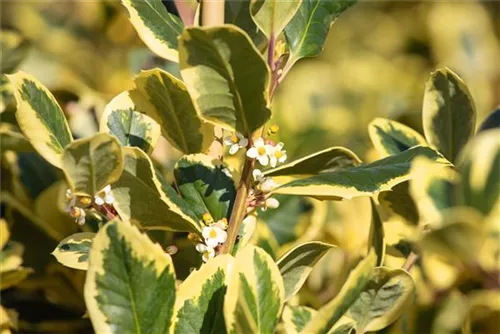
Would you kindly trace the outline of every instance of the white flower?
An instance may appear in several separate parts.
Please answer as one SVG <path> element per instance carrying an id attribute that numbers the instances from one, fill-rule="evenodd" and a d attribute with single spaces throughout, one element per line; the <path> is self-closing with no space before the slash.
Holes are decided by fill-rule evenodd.
<path id="1" fill-rule="evenodd" d="M 217 224 L 219 223 L 215 223 L 203 228 L 202 233 L 202 235 L 205 240 L 206 245 L 209 247 L 214 248 L 220 244 L 224 243 L 226 241 L 227 237 L 227 232 L 222 229 L 220 225 Z"/>
<path id="2" fill-rule="evenodd" d="M 223 141 L 226 146 L 230 146 L 229 152 L 231 156 L 232 155 L 236 154 L 239 149 L 247 147 L 248 143 L 248 139 L 245 138 L 242 134 L 235 132 L 230 136 L 226 136 L 223 140 Z"/>
<path id="3" fill-rule="evenodd" d="M 66 192 L 65 197 L 66 195 L 66 201 L 68 201 L 68 202 L 65 208 L 65 212 L 66 212 L 70 213 L 72 208 L 75 206 L 76 202 L 76 195 L 75 197 L 70 189 L 67 189 Z"/>
<path id="4" fill-rule="evenodd" d="M 264 206 L 262 208 L 263 211 L 265 211 L 269 208 L 271 209 L 275 209 L 279 207 L 280 204 L 278 200 L 270 197 L 271 198 L 266 199 Z"/>
<path id="5" fill-rule="evenodd" d="M 262 138 L 258 138 L 254 143 L 254 146 L 247 151 L 247 156 L 250 158 L 254 158 L 258 160 L 261 165 L 266 166 L 268 165 L 269 161 L 269 154 L 271 153 L 272 147 L 271 145 L 267 145 Z"/>
<path id="6" fill-rule="evenodd" d="M 200 243 L 196 245 L 196 250 L 201 253 L 202 253 L 202 258 L 204 262 L 207 262 L 209 259 L 214 257 L 215 256 L 215 252 L 214 249 L 205 245 Z"/>
<path id="7" fill-rule="evenodd" d="M 266 178 L 262 172 L 262 171 L 258 169 L 254 169 L 252 173 L 254 180 L 260 183 L 261 183 L 265 182 Z"/>
<path id="8" fill-rule="evenodd" d="M 273 178 L 267 177 L 260 185 L 260 189 L 265 193 L 271 192 L 271 191 L 280 186 L 280 184 L 276 182 L 275 182 Z"/>
<path id="9" fill-rule="evenodd" d="M 71 207 L 70 211 L 69 212 L 71 217 L 75 218 L 75 222 L 81 225 L 85 224 L 85 221 L 86 213 L 84 209 L 77 207 Z"/>
<path id="10" fill-rule="evenodd" d="M 94 200 L 95 204 L 100 206 L 104 204 L 104 203 L 108 204 L 112 204 L 115 200 L 112 194 L 111 193 L 111 186 L 107 184 L 98 194 L 94 196 Z"/>
<path id="11" fill-rule="evenodd" d="M 287 157 L 286 150 L 282 150 L 284 143 L 281 142 L 272 148 L 272 151 L 270 155 L 270 164 L 273 168 L 276 167 L 277 163 L 282 163 L 286 161 Z"/>
<path id="12" fill-rule="evenodd" d="M 218 227 L 223 230 L 227 230 L 228 226 L 228 222 L 226 218 L 223 218 L 217 221 L 217 222 L 213 224 L 214 226 Z"/>

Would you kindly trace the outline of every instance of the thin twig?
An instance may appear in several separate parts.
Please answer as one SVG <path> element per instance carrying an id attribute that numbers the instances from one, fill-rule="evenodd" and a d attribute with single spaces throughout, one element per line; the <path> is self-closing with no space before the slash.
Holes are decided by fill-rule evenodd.
<path id="1" fill-rule="evenodd" d="M 407 270 L 405 271 L 410 271 L 414 264 L 415 264 L 419 257 L 416 253 L 412 252 L 411 252 L 408 257 L 404 264 L 403 263 L 402 269 Z"/>

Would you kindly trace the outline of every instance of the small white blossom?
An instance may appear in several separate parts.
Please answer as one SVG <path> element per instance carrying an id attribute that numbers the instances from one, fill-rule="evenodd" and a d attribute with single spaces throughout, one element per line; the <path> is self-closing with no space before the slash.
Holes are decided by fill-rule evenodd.
<path id="1" fill-rule="evenodd" d="M 271 198 L 266 199 L 264 206 L 262 207 L 262 211 L 266 211 L 268 208 L 273 209 L 274 209 L 278 208 L 280 204 L 278 200 L 270 197 Z"/>
<path id="2" fill-rule="evenodd" d="M 258 169 L 254 169 L 252 172 L 252 173 L 254 180 L 260 183 L 264 182 L 266 179 L 266 178 L 262 172 L 262 171 Z"/>
<path id="3" fill-rule="evenodd" d="M 239 149 L 242 148 L 246 148 L 248 144 L 248 139 L 243 136 L 242 134 L 235 132 L 230 136 L 226 136 L 223 140 L 223 141 L 226 146 L 230 146 L 229 152 L 231 156 L 232 155 L 236 154 Z"/>
<path id="4" fill-rule="evenodd" d="M 267 177 L 260 185 L 260 189 L 265 193 L 271 192 L 271 191 L 280 186 L 280 184 L 274 181 L 274 179 L 270 177 Z"/>
<path id="5" fill-rule="evenodd" d="M 253 158 L 257 159 L 259 163 L 263 166 L 267 166 L 269 163 L 269 155 L 272 151 L 272 146 L 267 144 L 266 145 L 264 141 L 261 137 L 254 141 L 254 146 L 247 151 L 247 155 L 249 158 Z"/>
<path id="6" fill-rule="evenodd" d="M 80 225 L 84 225 L 85 223 L 85 221 L 86 213 L 84 209 L 77 207 L 73 206 L 75 207 L 71 207 L 70 212 L 70 216 L 76 219 L 74 221 Z"/>
<path id="7" fill-rule="evenodd" d="M 281 142 L 272 148 L 272 151 L 270 155 L 270 164 L 272 168 L 276 167 L 277 163 L 282 163 L 286 161 L 287 157 L 286 150 L 282 150 L 284 143 Z"/>
<path id="8" fill-rule="evenodd" d="M 202 235 L 204 239 L 207 246 L 213 248 L 225 242 L 227 238 L 227 233 L 217 222 L 206 227 L 204 227 L 202 231 Z"/>
<path id="9" fill-rule="evenodd" d="M 111 193 L 111 186 L 107 184 L 98 194 L 94 196 L 94 200 L 95 204 L 100 206 L 104 204 L 104 203 L 108 204 L 112 204 L 115 200 L 112 194 Z"/>
<path id="10" fill-rule="evenodd" d="M 69 188 L 66 191 L 65 197 L 66 195 L 66 201 L 68 202 L 65 208 L 65 212 L 66 212 L 70 213 L 72 208 L 75 206 L 76 202 L 76 197 Z"/>
<path id="11" fill-rule="evenodd" d="M 200 243 L 196 245 L 196 250 L 200 253 L 202 253 L 202 258 L 204 262 L 206 262 L 211 258 L 212 258 L 215 256 L 215 252 L 213 248 L 208 246 Z"/>

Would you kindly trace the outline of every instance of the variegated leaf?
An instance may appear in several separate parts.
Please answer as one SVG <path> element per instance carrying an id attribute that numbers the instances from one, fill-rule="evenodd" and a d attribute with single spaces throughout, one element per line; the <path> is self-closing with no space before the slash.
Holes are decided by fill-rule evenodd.
<path id="1" fill-rule="evenodd" d="M 83 232 L 74 234 L 64 239 L 60 242 L 52 253 L 52 254 L 58 261 L 60 263 L 68 267 L 81 270 L 87 270 L 88 266 L 88 258 L 89 254 L 95 234 L 90 232 Z"/>
<path id="2" fill-rule="evenodd" d="M 85 301 L 92 324 L 96 333 L 168 333 L 173 323 L 174 306 L 176 294 L 175 279 L 175 274 L 171 258 L 160 246 L 150 241 L 146 235 L 140 233 L 137 228 L 121 221 L 115 220 L 108 223 L 99 231 L 94 239 L 89 258 L 89 265 L 84 290 Z"/>
<path id="3" fill-rule="evenodd" d="M 347 315 L 355 321 L 356 330 L 360 332 L 371 332 L 380 330 L 388 326 L 398 319 L 404 309 L 414 296 L 415 286 L 413 279 L 407 272 L 401 269 L 392 270 L 385 267 L 378 267 L 373 271 L 369 281 L 365 288 L 359 295 L 357 299 L 350 308 Z"/>
<path id="4" fill-rule="evenodd" d="M 235 185 L 232 179 L 227 175 L 228 171 L 221 161 L 204 154 L 182 156 L 175 165 L 174 174 L 175 179 L 183 200 L 187 202 L 190 208 L 196 215 L 199 219 L 203 219 L 203 214 L 209 212 L 215 221 L 225 218 L 229 218 L 234 202 L 236 195 Z"/>
<path id="5" fill-rule="evenodd" d="M 303 330 L 303 333 L 328 333 L 339 321 L 343 317 L 359 296 L 364 291 L 370 280 L 372 271 L 376 265 L 377 257 L 374 252 L 370 252 L 351 272 L 348 277 L 347 280 L 336 297 L 320 309 L 317 312 Z"/>
<path id="6" fill-rule="evenodd" d="M 238 252 L 235 259 L 235 265 L 229 281 L 228 288 L 224 302 L 224 315 L 226 326 L 228 333 L 272 333 L 274 330 L 283 307 L 284 299 L 284 291 L 283 282 L 278 268 L 271 257 L 264 250 L 252 246 L 248 246 Z"/>
<path id="7" fill-rule="evenodd" d="M 231 25 L 206 28 L 188 28 L 183 31 L 179 41 L 179 53 L 181 74 L 193 99 L 196 109 L 203 118 L 212 123 L 233 131 L 237 131 L 248 137 L 272 116 L 268 106 L 269 69 L 263 58 L 244 32 L 240 29 Z"/>
<path id="8" fill-rule="evenodd" d="M 116 136 L 119 142 L 123 146 L 128 146 L 137 147 L 149 154 L 152 152 L 160 136 L 160 126 L 151 118 L 136 110 L 135 105 L 131 99 L 128 92 L 123 92 L 114 98 L 106 107 L 100 121 L 100 132 L 104 132 Z"/>
<path id="9" fill-rule="evenodd" d="M 206 262 L 199 270 L 192 272 L 184 282 L 179 286 L 176 303 L 176 307 L 177 321 L 175 325 L 175 333 L 183 334 L 186 333 L 227 333 L 223 313 L 223 303 L 227 287 L 227 283 L 230 266 L 232 266 L 234 259 L 229 255 L 220 255 Z"/>
<path id="10" fill-rule="evenodd" d="M 389 191 L 381 192 L 378 196 L 378 201 L 381 207 L 381 211 L 387 214 L 391 217 L 395 217 L 400 218 L 414 225 L 417 225 L 419 221 L 419 215 L 417 206 L 410 194 L 410 180 L 401 183 L 395 186 Z"/>
<path id="11" fill-rule="evenodd" d="M 105 186 L 114 182 L 119 178 L 123 169 L 123 160 L 121 147 L 116 138 L 104 133 L 99 133 L 91 137 L 77 140 L 68 146 L 63 155 L 62 164 L 63 170 L 69 186 L 73 192 L 84 195 L 93 196 L 105 187 Z"/>
<path id="12" fill-rule="evenodd" d="M 306 280 L 312 270 L 314 265 L 332 248 L 336 246 L 321 242 L 309 242 L 297 246 L 286 253 L 278 259 L 277 264 L 283 279 L 285 291 L 285 301 L 289 299 L 298 292 Z"/>
<path id="13" fill-rule="evenodd" d="M 319 198 L 341 199 L 344 198 L 348 199 L 360 196 L 371 196 L 382 191 L 390 190 L 394 186 L 409 179 L 410 177 L 410 169 L 412 160 L 418 156 L 424 156 L 443 164 L 450 164 L 439 153 L 428 147 L 415 147 L 406 151 L 385 158 L 366 165 L 362 165 L 333 172 L 323 173 L 307 178 L 296 180 L 281 186 L 273 191 L 276 193 L 309 196 Z"/>
<path id="14" fill-rule="evenodd" d="M 425 138 L 420 134 L 411 128 L 398 122 L 382 118 L 376 118 L 368 125 L 368 131 L 372 142 L 375 148 L 381 157 L 384 157 L 405 151 L 412 147 L 421 145 L 423 146 L 427 145 Z"/>
<path id="15" fill-rule="evenodd" d="M 316 313 L 317 311 L 311 308 L 304 306 L 299 306 L 285 305 L 283 312 L 282 319 L 285 331 L 288 334 L 297 334 L 302 333 L 303 328 L 308 324 L 311 319 Z"/>
<path id="16" fill-rule="evenodd" d="M 134 80 L 136 88 L 128 92 L 129 96 L 133 102 L 137 110 L 146 114 L 160 124 L 163 136 L 175 147 L 186 154 L 206 151 L 213 140 L 213 126 L 201 120 L 193 104 L 193 102 L 183 82 L 172 75 L 160 69 L 154 69 L 152 70 L 142 71 Z"/>
<path id="17" fill-rule="evenodd" d="M 373 250 L 377 256 L 377 266 L 381 266 L 383 263 L 385 255 L 385 249 L 386 247 L 385 242 L 384 227 L 376 207 L 375 202 L 371 198 L 372 215 L 370 228 L 368 253 Z"/>
<path id="18" fill-rule="evenodd" d="M 351 151 L 342 147 L 332 147 L 290 162 L 276 168 L 265 171 L 265 176 L 276 176 L 299 175 L 305 176 L 314 175 L 324 172 L 331 172 L 359 165 L 362 161 Z"/>
<path id="19" fill-rule="evenodd" d="M 456 196 L 458 205 L 463 205 L 472 207 L 482 212 L 486 217 L 500 201 L 500 193 L 499 189 L 500 179 L 500 128 L 494 130 L 486 131 L 480 134 L 468 143 L 460 155 L 457 163 L 458 169 L 461 175 L 461 181 L 458 186 Z"/>
<path id="20" fill-rule="evenodd" d="M 446 67 L 433 72 L 426 85 L 423 108 L 423 124 L 425 136 L 428 142 L 446 157 L 450 161 L 454 163 L 459 153 L 466 143 L 474 134 L 476 118 L 476 112 L 474 103 L 467 87 L 459 76 Z"/>
<path id="21" fill-rule="evenodd" d="M 191 210 L 186 202 L 180 198 L 178 194 L 167 184 L 162 184 L 157 174 L 149 157 L 143 152 L 136 148 L 124 148 L 124 170 L 119 180 L 113 185 L 112 189 L 115 200 L 114 206 L 122 218 L 129 220 L 145 229 L 157 229 L 179 231 L 187 231 L 197 233 L 201 233 L 201 226 L 197 217 Z"/>
<path id="22" fill-rule="evenodd" d="M 53 96 L 37 79 L 26 73 L 20 71 L 15 74 L 7 76 L 11 83 L 14 89 L 14 94 L 17 104 L 16 118 L 21 129 L 32 145 L 37 151 L 41 155 L 54 166 L 61 168 L 62 164 L 62 156 L 66 147 L 71 143 L 73 139 L 67 122 L 63 112 Z"/>
<path id="23" fill-rule="evenodd" d="M 123 4 L 129 12 L 130 20 L 139 35 L 143 41 L 154 53 L 163 58 L 176 62 L 178 61 L 178 43 L 177 39 L 183 28 L 182 20 L 178 17 L 168 12 L 161 0 L 122 0 Z"/>

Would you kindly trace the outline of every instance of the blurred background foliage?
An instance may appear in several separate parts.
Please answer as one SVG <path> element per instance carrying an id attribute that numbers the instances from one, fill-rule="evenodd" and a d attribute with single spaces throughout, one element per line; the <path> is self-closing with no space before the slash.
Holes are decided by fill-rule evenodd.
<path id="1" fill-rule="evenodd" d="M 278 88 L 273 104 L 273 122 L 280 125 L 278 136 L 285 144 L 290 160 L 332 146 L 346 146 L 368 162 L 378 158 L 368 137 L 367 126 L 375 117 L 385 117 L 405 124 L 422 133 L 422 103 L 425 83 L 431 71 L 442 66 L 450 67 L 462 77 L 469 88 L 476 104 L 479 124 L 500 102 L 500 1 L 361 1 L 345 13 L 333 26 L 320 57 L 299 61 Z M 53 92 L 66 114 L 75 137 L 86 137 L 97 131 L 99 118 L 106 104 L 119 93 L 132 87 L 132 79 L 140 70 L 159 67 L 178 75 L 177 65 L 155 57 L 139 39 L 119 1 L 21 1 L 1 1 L 1 18 L 2 74 L 15 72 L 18 68 L 32 74 Z M 11 231 L 11 239 L 24 244 L 24 266 L 35 269 L 33 273 L 17 287 L 2 292 L 2 305 L 19 312 L 17 326 L 24 332 L 88 332 L 91 327 L 84 315 L 85 309 L 81 293 L 85 273 L 62 267 L 50 255 L 58 241 L 47 229 L 47 224 L 64 237 L 78 229 L 59 207 L 51 209 L 49 204 L 58 199 L 61 174 L 35 153 L 27 142 L 23 150 L 16 153 L 2 149 L 2 211 Z M 318 264 L 298 298 L 302 304 L 319 307 L 336 295 L 348 272 L 365 252 L 371 217 L 369 198 L 340 202 L 327 202 L 283 196 L 281 210 L 267 212 L 259 217 L 253 240 L 276 258 L 298 243 L 311 240 L 322 240 L 339 245 L 339 249 L 331 252 Z M 461 327 L 455 316 L 464 312 L 464 295 L 456 290 L 442 296 L 441 291 L 453 285 L 457 276 L 456 269 L 436 260 L 432 271 L 434 288 L 423 282 L 423 272 L 418 270 L 411 272 L 417 281 L 418 312 L 411 311 L 399 321 L 408 322 L 418 316 L 415 332 L 454 333 Z M 1 132 L 16 133 L 13 102 L 8 84 L 1 78 Z M 153 154 L 167 175 L 180 154 L 163 140 Z M 416 227 L 393 218 L 386 232 L 388 243 L 396 244 L 405 236 L 411 235 Z M 180 239 L 176 262 L 193 263 L 194 252 L 190 243 Z M 176 2 L 185 22 L 192 22 L 197 1 Z M 397 257 L 400 249 L 388 250 L 386 265 L 400 266 L 405 259 Z M 158 241 L 172 242 L 173 236 L 151 234 Z M 486 297 L 474 296 L 480 308 Z M 11 134 L 9 140 L 22 140 Z M 87 224 L 86 229 L 91 231 L 93 224 Z"/>

